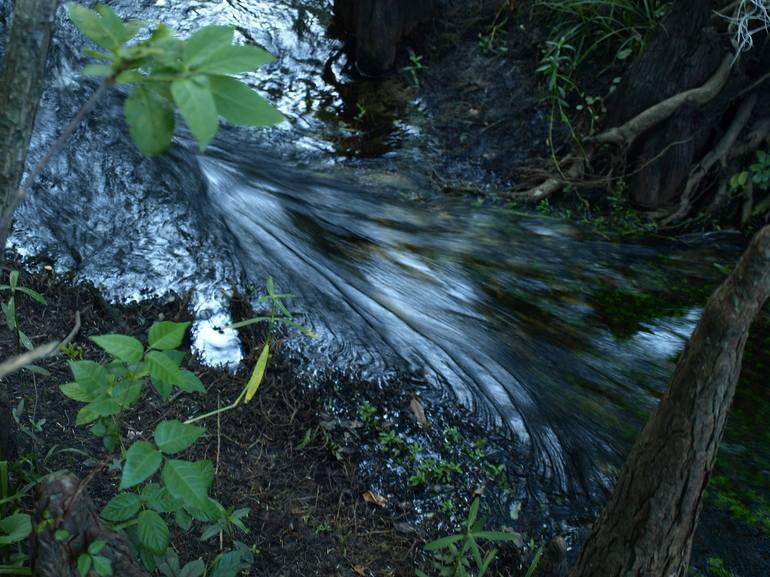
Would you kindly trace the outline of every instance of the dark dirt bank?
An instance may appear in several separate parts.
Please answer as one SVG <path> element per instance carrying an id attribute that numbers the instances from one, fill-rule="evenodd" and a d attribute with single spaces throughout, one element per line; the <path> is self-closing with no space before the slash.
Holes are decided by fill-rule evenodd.
<path id="1" fill-rule="evenodd" d="M 252 508 L 246 523 L 251 533 L 237 537 L 254 549 L 253 575 L 293 576 L 320 575 L 412 575 L 416 548 L 420 540 L 415 532 L 397 530 L 399 519 L 393 513 L 365 502 L 361 496 L 369 487 L 348 457 L 336 458 L 320 435 L 311 435 L 302 447 L 306 434 L 319 429 L 319 392 L 302 388 L 284 368 L 271 367 L 255 400 L 206 423 L 208 432 L 196 446 L 190 458 L 211 460 L 218 469 L 212 492 L 224 505 Z M 64 354 L 40 363 L 51 374 L 46 377 L 23 370 L 5 381 L 12 408 L 24 400 L 25 408 L 18 418 L 29 434 L 14 431 L 22 458 L 14 479 L 21 485 L 31 475 L 67 468 L 84 479 L 96 467 L 103 467 L 87 488 L 99 507 L 114 495 L 119 473 L 104 468 L 105 450 L 86 430 L 73 424 L 79 404 L 62 396 L 57 386 L 72 380 Z M 180 321 L 189 319 L 184 298 L 166 304 L 152 303 L 116 307 L 105 302 L 90 287 L 70 285 L 67 279 L 43 275 L 22 275 L 21 284 L 45 294 L 49 305 L 21 301 L 19 308 L 20 326 L 36 344 L 65 335 L 70 329 L 75 311 L 80 311 L 83 325 L 73 344 L 73 350 L 89 359 L 99 359 L 100 353 L 86 337 L 119 331 L 143 339 L 152 321 L 161 318 Z M 234 375 L 201 366 L 191 357 L 185 365 L 199 376 L 209 390 L 205 396 L 183 395 L 164 405 L 153 396 L 129 413 L 126 424 L 137 431 L 148 430 L 158 419 L 183 418 L 216 408 L 235 397 L 249 375 L 244 371 Z M 201 542 L 194 532 L 174 538 L 181 559 L 212 558 L 218 551 L 218 541 Z M 4 326 L 0 331 L 0 349 L 5 357 L 16 350 L 15 337 Z"/>

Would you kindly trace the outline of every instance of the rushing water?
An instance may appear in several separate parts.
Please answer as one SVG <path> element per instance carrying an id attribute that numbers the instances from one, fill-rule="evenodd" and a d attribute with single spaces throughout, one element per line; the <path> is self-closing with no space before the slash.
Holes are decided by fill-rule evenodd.
<path id="1" fill-rule="evenodd" d="M 592 493 L 605 485 L 625 448 L 667 381 L 676 357 L 697 320 L 706 293 L 723 277 L 716 264 L 730 264 L 741 249 L 729 236 L 650 243 L 612 243 L 553 219 L 430 196 L 424 183 L 431 160 L 431 143 L 404 119 L 395 119 L 386 138 L 389 152 L 376 159 L 340 161 L 335 143 L 355 128 L 326 121 L 343 104 L 334 86 L 323 80 L 330 69 L 341 76 L 338 42 L 325 38 L 330 3 L 305 0 L 228 2 L 116 2 L 116 9 L 126 16 L 165 20 L 182 31 L 211 22 L 234 24 L 243 37 L 267 47 L 279 60 L 248 79 L 280 107 L 290 121 L 269 131 L 223 129 L 206 155 L 198 154 L 188 135 L 181 133 L 171 152 L 156 159 L 141 158 L 128 139 L 121 119 L 120 94 L 109 96 L 74 137 L 68 150 L 57 158 L 20 211 L 12 242 L 20 254 L 47 259 L 120 300 L 193 291 L 198 321 L 196 343 L 210 362 L 238 362 L 237 336 L 212 328 L 226 323 L 228 296 L 236 286 L 259 285 L 271 274 L 279 288 L 295 293 L 294 305 L 319 337 L 312 342 L 299 337 L 288 342 L 308 377 L 343 371 L 372 384 L 405 372 L 445 390 L 484 421 L 506 427 L 529 462 L 532 478 L 559 491 Z M 59 32 L 32 152 L 34 161 L 95 86 L 79 77 L 81 40 L 65 24 Z M 765 446 L 751 473 L 768 463 Z"/>

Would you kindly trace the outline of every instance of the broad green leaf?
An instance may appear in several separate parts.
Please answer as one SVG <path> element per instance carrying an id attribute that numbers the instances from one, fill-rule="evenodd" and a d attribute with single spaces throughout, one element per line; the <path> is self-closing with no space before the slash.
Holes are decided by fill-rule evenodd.
<path id="1" fill-rule="evenodd" d="M 162 392 L 162 395 L 165 399 L 168 395 L 163 393 L 170 393 L 170 386 L 184 381 L 181 371 L 176 365 L 173 360 L 160 351 L 150 351 L 146 356 L 145 361 L 150 372 L 152 380 L 157 389 L 160 384 L 159 392 Z"/>
<path id="2" fill-rule="evenodd" d="M 31 522 L 31 518 L 28 514 L 22 513 L 17 513 L 0 519 L 0 545 L 6 545 L 23 541 L 31 534 L 32 527 Z"/>
<path id="3" fill-rule="evenodd" d="M 109 577 L 113 575 L 113 571 L 112 564 L 110 559 L 104 556 L 97 555 L 93 557 L 93 568 L 99 577 Z"/>
<path id="4" fill-rule="evenodd" d="M 157 483 L 151 483 L 144 486 L 141 493 L 141 499 L 147 506 L 160 513 L 168 513 L 176 511 L 181 508 L 181 502 L 170 494 L 163 486 Z"/>
<path id="5" fill-rule="evenodd" d="M 115 358 L 128 363 L 135 363 L 141 360 L 144 350 L 142 343 L 133 337 L 120 334 L 108 334 L 104 335 L 90 337 L 91 341 Z"/>
<path id="6" fill-rule="evenodd" d="M 474 537 L 494 541 L 519 541 L 522 537 L 520 533 L 497 531 L 479 531 L 474 533 Z"/>
<path id="7" fill-rule="evenodd" d="M 18 286 L 18 282 L 19 278 L 20 275 L 18 270 L 12 270 L 9 275 L 9 283 L 12 290 L 16 290 Z"/>
<path id="8" fill-rule="evenodd" d="M 269 344 L 266 343 L 260 354 L 252 374 L 246 386 L 246 391 L 245 402 L 249 402 L 256 393 L 262 381 L 265 371 L 269 355 Z"/>
<path id="9" fill-rule="evenodd" d="M 163 353 L 171 359 L 178 368 L 180 366 L 185 357 L 185 352 L 178 350 L 164 350 Z"/>
<path id="10" fill-rule="evenodd" d="M 191 393 L 199 392 L 200 393 L 205 393 L 206 389 L 200 379 L 192 372 L 185 369 L 181 369 L 181 373 L 183 378 L 183 381 L 177 384 L 179 388 L 186 392 Z"/>
<path id="11" fill-rule="evenodd" d="M 235 577 L 240 573 L 241 555 L 239 551 L 231 551 L 219 555 L 215 560 L 209 577 Z"/>
<path id="12" fill-rule="evenodd" d="M 187 322 L 180 323 L 169 321 L 160 321 L 153 324 L 150 329 L 148 335 L 148 341 L 151 348 L 161 350 L 165 350 L 176 349 L 181 345 L 187 330 L 191 323 Z"/>
<path id="13" fill-rule="evenodd" d="M 137 534 L 139 542 L 143 547 L 158 555 L 164 554 L 169 545 L 169 529 L 165 521 L 161 518 L 159 514 L 151 510 L 144 510 L 138 515 L 137 522 Z"/>
<path id="14" fill-rule="evenodd" d="M 200 509 L 206 509 L 209 499 L 207 493 L 213 477 L 213 470 L 195 462 L 172 459 L 167 461 L 163 469 L 162 476 L 164 484 L 169 492 L 179 498 L 188 506 Z"/>
<path id="15" fill-rule="evenodd" d="M 101 516 L 105 519 L 112 522 L 119 522 L 126 521 L 134 517 L 141 508 L 141 500 L 138 494 L 132 493 L 120 493 L 111 499 L 101 511 Z"/>
<path id="16" fill-rule="evenodd" d="M 181 508 L 174 512 L 176 524 L 184 531 L 187 531 L 191 528 L 193 519 L 183 508 Z"/>
<path id="17" fill-rule="evenodd" d="M 198 142 L 201 153 L 206 148 L 218 129 L 218 121 L 217 108 L 209 84 L 209 79 L 205 76 L 197 76 L 190 79 L 175 80 L 171 84 L 171 90 L 173 98 L 183 118 Z"/>
<path id="18" fill-rule="evenodd" d="M 92 557 L 88 553 L 84 553 L 79 555 L 77 565 L 78 563 L 78 570 L 81 576 L 82 577 L 87 577 L 92 565 Z"/>
<path id="19" fill-rule="evenodd" d="M 89 423 L 100 417 L 104 417 L 118 414 L 122 409 L 121 405 L 114 399 L 110 398 L 106 398 L 92 402 L 81 408 L 76 417 L 76 425 L 81 426 Z"/>
<path id="20" fill-rule="evenodd" d="M 150 443 L 143 441 L 137 441 L 128 449 L 120 483 L 120 491 L 129 488 L 143 481 L 155 473 L 158 469 L 162 461 L 162 454 L 154 447 Z"/>
<path id="21" fill-rule="evenodd" d="M 185 450 L 195 442 L 206 429 L 189 424 L 185 424 L 177 420 L 167 420 L 158 424 L 154 433 L 154 439 L 157 446 L 160 451 L 166 454 L 173 454 Z"/>
<path id="22" fill-rule="evenodd" d="M 15 300 L 12 296 L 7 303 L 0 303 L 0 307 L 2 307 L 2 311 L 9 329 L 12 331 L 15 331 L 17 327 L 17 321 L 15 311 Z"/>
<path id="23" fill-rule="evenodd" d="M 236 45 L 230 44 L 211 54 L 205 59 L 195 66 L 195 71 L 219 75 L 238 74 L 251 71 L 275 60 L 272 55 L 260 47 L 248 45 Z"/>
<path id="24" fill-rule="evenodd" d="M 32 298 L 43 305 L 47 304 L 45 297 L 36 291 L 33 290 L 26 287 L 17 287 L 16 290 Z"/>
<path id="25" fill-rule="evenodd" d="M 202 559 L 198 559 L 187 563 L 181 570 L 178 577 L 200 577 L 204 574 L 206 566 Z"/>
<path id="26" fill-rule="evenodd" d="M 140 84 L 134 88 L 126 99 L 124 105 L 124 113 L 132 139 L 141 152 L 149 156 L 157 155 L 167 149 L 171 142 L 173 135 L 175 123 L 173 109 L 169 101 L 163 97 L 156 91 Z"/>
<path id="27" fill-rule="evenodd" d="M 104 3 L 101 3 L 96 5 L 96 10 L 101 18 L 102 25 L 114 42 L 119 46 L 126 42 L 130 38 L 127 34 L 125 25 L 121 18 L 115 13 L 113 9 Z"/>
<path id="28" fill-rule="evenodd" d="M 106 545 L 106 541 L 102 540 L 93 540 L 89 545 L 87 549 L 90 555 L 95 555 L 99 554 Z"/>
<path id="29" fill-rule="evenodd" d="M 157 379 L 153 379 L 152 384 L 161 398 L 165 400 L 169 399 L 173 390 L 173 385 L 164 381 L 161 381 Z"/>
<path id="30" fill-rule="evenodd" d="M 116 51 L 122 43 L 121 37 L 114 35 L 114 31 L 107 26 L 103 17 L 97 12 L 79 4 L 71 3 L 67 5 L 69 17 L 81 32 L 98 45 L 112 51 Z"/>
<path id="31" fill-rule="evenodd" d="M 74 379 L 83 389 L 95 395 L 102 394 L 110 384 L 110 376 L 106 369 L 98 363 L 91 361 L 69 361 L 68 363 L 73 374 Z"/>
<path id="32" fill-rule="evenodd" d="M 233 78 L 222 76 L 212 76 L 209 80 L 212 94 L 219 114 L 233 124 L 248 126 L 270 126 L 281 122 L 285 119 L 280 112 L 247 85 Z"/>
<path id="33" fill-rule="evenodd" d="M 112 394 L 112 398 L 119 403 L 122 408 L 128 408 L 136 402 L 140 396 L 143 388 L 143 380 L 137 379 L 127 379 L 118 383 L 114 388 Z"/>
<path id="34" fill-rule="evenodd" d="M 183 61 L 189 68 L 193 69 L 202 64 L 223 49 L 232 45 L 234 31 L 232 27 L 226 26 L 213 25 L 201 28 L 196 31 L 188 38 L 184 41 L 183 56 Z"/>
<path id="35" fill-rule="evenodd" d="M 130 84 L 140 82 L 145 80 L 145 76 L 144 76 L 139 72 L 135 70 L 130 70 L 120 73 L 115 79 L 116 84 Z"/>

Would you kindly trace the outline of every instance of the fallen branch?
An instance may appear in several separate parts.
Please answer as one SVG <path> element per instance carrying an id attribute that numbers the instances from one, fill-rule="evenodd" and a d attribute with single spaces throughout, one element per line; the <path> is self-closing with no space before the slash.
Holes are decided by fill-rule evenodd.
<path id="1" fill-rule="evenodd" d="M 65 339 L 59 342 L 55 341 L 44 344 L 24 353 L 10 358 L 0 364 L 0 379 L 12 374 L 26 366 L 33 364 L 56 353 L 64 347 L 68 345 L 79 331 L 81 324 L 79 310 L 75 315 L 75 323 L 72 329 Z"/>
<path id="2" fill-rule="evenodd" d="M 716 163 L 725 163 L 736 140 L 747 124 L 757 100 L 756 95 L 751 95 L 741 103 L 729 127 L 714 149 L 704 156 L 698 164 L 692 169 L 679 203 L 678 207 L 675 212 L 661 221 L 661 225 L 667 226 L 680 221 L 686 217 L 692 209 L 692 201 L 703 180 Z M 715 199 L 721 202 L 722 199 Z"/>
<path id="3" fill-rule="evenodd" d="M 734 56 L 729 54 L 723 60 L 719 67 L 712 77 L 704 85 L 677 94 L 645 110 L 619 127 L 612 128 L 593 137 L 586 139 L 587 141 L 602 144 L 629 144 L 639 136 L 651 128 L 669 118 L 685 103 L 690 102 L 701 105 L 711 101 L 722 89 L 728 81 Z"/>

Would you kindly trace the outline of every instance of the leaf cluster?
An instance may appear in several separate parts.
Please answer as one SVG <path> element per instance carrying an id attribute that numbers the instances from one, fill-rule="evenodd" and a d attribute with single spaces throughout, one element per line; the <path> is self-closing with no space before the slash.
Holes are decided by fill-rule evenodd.
<path id="1" fill-rule="evenodd" d="M 208 494 L 214 478 L 214 468 L 209 460 L 193 461 L 180 459 L 178 454 L 190 448 L 205 432 L 204 428 L 174 419 L 160 421 L 152 432 L 152 440 L 137 439 L 126 449 L 120 426 L 121 415 L 137 403 L 145 390 L 151 388 L 166 402 L 175 388 L 187 393 L 206 393 L 196 374 L 180 367 L 185 354 L 179 351 L 190 322 L 159 321 L 150 326 L 146 347 L 137 339 L 129 335 L 113 334 L 90 337 L 92 341 L 110 356 L 110 360 L 103 364 L 88 360 L 69 361 L 74 380 L 60 387 L 65 395 L 84 404 L 77 414 L 76 424 L 90 426 L 90 431 L 101 440 L 108 451 L 120 448 L 121 477 L 119 491 L 100 512 L 102 517 L 125 531 L 148 569 L 154 569 L 170 548 L 170 532 L 168 521 L 171 517 L 184 532 L 190 530 L 194 521 L 215 525 L 219 529 L 213 533 L 207 526 L 202 537 L 208 539 L 221 530 L 235 528 L 248 531 L 242 521 L 250 509 L 228 511 Z M 88 560 L 83 556 L 83 567 L 96 567 L 99 562 L 92 552 Z"/>
<path id="2" fill-rule="evenodd" d="M 483 577 L 498 554 L 498 549 L 494 547 L 486 551 L 479 543 L 480 541 L 497 542 L 510 542 L 520 540 L 521 536 L 517 533 L 498 531 L 489 531 L 484 529 L 484 520 L 478 517 L 480 501 L 478 496 L 472 502 L 467 519 L 463 522 L 460 533 L 440 538 L 425 545 L 424 550 L 433 554 L 432 566 L 439 577 Z M 429 577 L 423 571 L 417 571 L 417 577 Z"/>
<path id="3" fill-rule="evenodd" d="M 229 26 L 207 26 L 199 29 L 183 40 L 163 23 L 154 24 L 147 37 L 141 40 L 135 40 L 140 31 L 151 26 L 147 22 L 136 20 L 123 21 L 107 4 L 98 4 L 94 10 L 74 3 L 68 5 L 69 17 L 79 30 L 101 49 L 85 52 L 103 62 L 87 66 L 84 72 L 90 75 L 104 77 L 108 83 L 128 84 L 133 86 L 124 104 L 124 112 L 131 137 L 141 152 L 150 156 L 159 154 L 170 146 L 175 128 L 175 107 L 179 112 L 203 151 L 217 132 L 220 116 L 233 124 L 247 126 L 270 126 L 282 121 L 283 117 L 272 105 L 233 75 L 249 72 L 274 60 L 270 54 L 257 46 L 234 44 L 234 29 Z"/>

